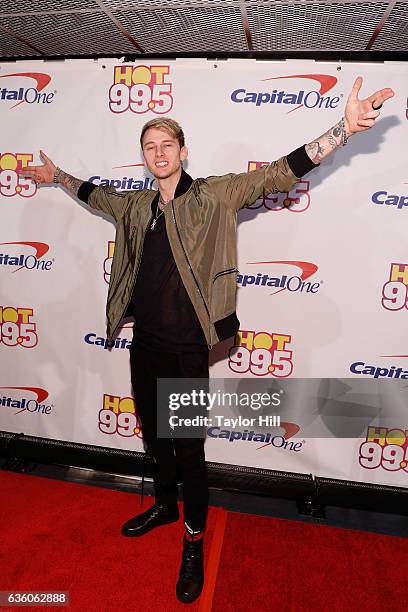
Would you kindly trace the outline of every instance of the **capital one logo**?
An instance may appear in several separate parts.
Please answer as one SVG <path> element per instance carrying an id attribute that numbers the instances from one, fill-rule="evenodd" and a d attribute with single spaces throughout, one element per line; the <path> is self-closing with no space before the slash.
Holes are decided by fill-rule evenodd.
<path id="1" fill-rule="evenodd" d="M 268 77 L 261 80 L 261 82 L 290 79 L 291 80 L 305 80 L 309 83 L 312 82 L 312 86 L 318 84 L 320 88 L 307 91 L 304 89 L 296 89 L 289 91 L 285 89 L 273 88 L 273 84 L 267 91 L 265 85 L 262 91 L 249 91 L 245 88 L 238 88 L 231 93 L 231 101 L 235 103 L 253 104 L 257 107 L 261 107 L 267 105 L 280 105 L 288 107 L 287 114 L 291 113 L 304 107 L 308 109 L 336 109 L 343 94 L 336 96 L 325 95 L 337 84 L 338 79 L 332 75 L 322 74 L 297 74 L 284 76 Z"/>
<path id="2" fill-rule="evenodd" d="M 126 190 L 133 190 L 152 189 L 155 179 L 147 176 L 142 176 L 141 171 L 139 176 L 124 176 L 115 178 L 107 177 L 103 177 L 99 175 L 94 175 L 88 178 L 88 181 L 98 186 L 109 186 L 119 191 Z M 118 166 L 114 166 L 113 170 L 129 168 L 139 168 L 144 169 L 144 163 L 137 163 L 135 164 L 129 164 Z M 133 171 L 125 171 L 127 175 L 133 173 Z"/>
<path id="3" fill-rule="evenodd" d="M 0 270 L 2 267 L 10 269 L 14 273 L 24 269 L 28 270 L 49 271 L 54 263 L 54 259 L 43 259 L 44 255 L 49 251 L 49 245 L 41 242 L 6 242 L 0 244 L 0 251 L 9 251 L 9 253 L 0 252 Z M 25 252 L 21 253 L 20 250 L 27 251 L 28 248 L 28 254 Z M 3 248 L 5 245 L 6 249 Z"/>
<path id="4" fill-rule="evenodd" d="M 0 103 L 13 102 L 10 109 L 14 109 L 24 103 L 30 105 L 43 104 L 48 105 L 53 101 L 56 91 L 48 92 L 45 89 L 51 80 L 51 76 L 45 73 L 29 72 L 22 72 L 20 73 L 14 73 L 0 75 L 0 79 L 6 79 L 6 81 L 0 81 Z"/>
<path id="5" fill-rule="evenodd" d="M 113 82 L 109 91 L 109 108 L 113 113 L 118 114 L 128 111 L 138 114 L 143 114 L 149 111 L 155 114 L 163 115 L 169 112 L 173 105 L 172 85 L 170 77 L 170 65 L 154 65 L 150 66 L 142 65 L 135 66 L 129 65 L 119 65 L 114 67 Z"/>
<path id="6" fill-rule="evenodd" d="M 396 365 L 380 365 L 364 362 L 366 361 L 356 361 L 351 364 L 350 370 L 353 374 L 358 375 L 368 376 L 376 379 L 383 378 L 406 379 L 408 378 L 408 370 L 405 369 Z M 408 355 L 398 354 L 400 355 L 391 355 L 381 355 L 382 358 L 404 359 L 408 357 Z"/>
<path id="7" fill-rule="evenodd" d="M 374 204 L 381 205 L 389 210 L 393 208 L 390 207 L 396 207 L 396 210 L 405 210 L 406 207 L 408 207 L 408 194 L 390 194 L 385 190 L 375 192 L 372 196 L 372 201 Z"/>
<path id="8" fill-rule="evenodd" d="M 301 427 L 295 423 L 281 421 L 279 427 L 284 431 L 283 435 L 270 432 L 251 430 L 246 429 L 243 431 L 235 429 L 227 429 L 216 426 L 209 427 L 207 431 L 208 437 L 223 440 L 228 440 L 229 443 L 240 443 L 244 442 L 260 444 L 256 450 L 260 450 L 268 447 L 281 449 L 297 453 L 303 449 L 305 442 L 304 440 L 290 440 L 290 438 L 297 434 Z"/>
<path id="9" fill-rule="evenodd" d="M 0 407 L 9 408 L 15 410 L 14 414 L 17 415 L 25 412 L 30 413 L 34 413 L 42 415 L 49 415 L 54 407 L 54 405 L 45 403 L 45 401 L 49 395 L 47 390 L 41 388 L 24 386 L 2 386 L 0 389 Z"/>
<path id="10" fill-rule="evenodd" d="M 311 201 L 310 192 L 310 180 L 299 179 L 295 184 L 292 190 L 288 192 L 283 192 L 266 194 L 251 205 L 245 207 L 251 209 L 258 209 L 263 207 L 269 210 L 278 212 L 284 210 L 300 213 L 305 211 L 309 208 Z M 248 172 L 267 166 L 271 162 L 252 161 L 248 161 Z"/>
<path id="11" fill-rule="evenodd" d="M 285 260 L 276 260 L 274 261 L 268 261 L 248 262 L 248 266 L 257 266 L 257 269 L 250 274 L 242 273 L 242 268 L 237 275 L 237 285 L 241 287 L 258 288 L 262 288 L 272 295 L 288 290 L 291 293 L 296 293 L 315 294 L 319 289 L 323 281 L 315 282 L 306 280 L 318 271 L 318 266 L 312 262 Z M 276 265 L 284 269 L 286 273 L 275 276 L 267 273 L 271 271 L 268 267 L 272 266 L 272 270 L 276 270 Z M 298 274 L 291 274 L 294 268 Z M 262 268 L 262 273 L 257 270 Z M 266 270 L 263 266 L 267 266 Z"/>
<path id="12" fill-rule="evenodd" d="M 386 309 L 392 311 L 404 310 L 408 309 L 408 264 L 404 263 L 392 263 L 390 268 L 389 279 L 383 286 L 382 295 L 382 306 Z"/>

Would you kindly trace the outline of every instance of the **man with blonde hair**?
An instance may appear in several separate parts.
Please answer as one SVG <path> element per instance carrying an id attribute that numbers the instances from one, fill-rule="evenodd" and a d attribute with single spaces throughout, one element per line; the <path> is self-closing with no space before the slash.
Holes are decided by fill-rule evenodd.
<path id="1" fill-rule="evenodd" d="M 87 204 L 112 216 L 117 227 L 107 307 L 107 333 L 109 340 L 114 337 L 124 316 L 131 314 L 135 319 L 133 340 L 130 352 L 132 383 L 146 446 L 154 461 L 155 504 L 145 512 L 127 521 L 121 529 L 125 536 L 139 536 L 159 526 L 179 519 L 177 479 L 177 470 L 181 470 L 183 488 L 185 531 L 182 559 L 176 592 L 180 601 L 190 603 L 200 595 L 204 581 L 203 558 L 203 537 L 207 515 L 208 491 L 203 439 L 178 438 L 158 438 L 156 382 L 160 378 L 208 378 L 208 352 L 214 344 L 235 334 L 240 326 L 235 311 L 236 289 L 236 214 L 239 209 L 252 203 L 267 192 L 289 192 L 295 182 L 355 133 L 365 131 L 373 126 L 383 102 L 395 95 L 391 89 L 381 89 L 362 101 L 357 98 L 363 80 L 358 77 L 348 98 L 344 117 L 324 135 L 264 167 L 248 173 L 193 179 L 181 168 L 188 152 L 180 125 L 172 119 L 158 118 L 146 123 L 142 130 L 140 142 L 146 166 L 156 180 L 158 190 L 119 192 L 109 187 L 99 187 L 71 176 L 59 168 L 41 151 L 43 165 L 24 169 L 39 183 L 58 183 Z"/>

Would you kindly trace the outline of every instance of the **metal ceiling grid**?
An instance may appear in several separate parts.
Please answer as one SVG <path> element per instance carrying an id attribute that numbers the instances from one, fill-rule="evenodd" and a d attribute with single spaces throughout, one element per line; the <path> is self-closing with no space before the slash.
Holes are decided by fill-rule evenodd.
<path id="1" fill-rule="evenodd" d="M 34 51 L 34 50 L 7 33 L 4 30 L 0 29 L 0 56 L 35 56 L 40 55 Z"/>
<path id="2" fill-rule="evenodd" d="M 408 2 L 397 2 L 395 6 L 391 12 L 389 17 L 385 23 L 374 44 L 372 49 L 381 51 L 390 49 L 404 51 L 408 50 Z"/>
<path id="3" fill-rule="evenodd" d="M 243 0 L 166 0 L 168 1 L 160 0 L 102 0 L 104 5 L 111 10 L 147 10 L 168 9 L 170 8 L 174 10 L 180 8 L 194 8 L 220 5 L 229 6 L 233 5 L 238 6 L 245 1 Z"/>
<path id="4" fill-rule="evenodd" d="M 37 0 L 34 2 L 31 0 L 1 0 L 0 5 L 0 14 L 33 13 L 46 13 L 60 11 L 78 11 L 82 9 L 101 9 L 94 0 Z"/>
<path id="5" fill-rule="evenodd" d="M 355 2 L 343 3 L 339 2 L 309 3 L 280 2 L 275 4 L 261 5 L 257 3 L 247 3 L 248 22 L 255 51 L 291 49 L 340 50 L 364 50 L 371 36 L 387 7 L 387 2 Z"/>
<path id="6" fill-rule="evenodd" d="M 45 55 L 57 55 L 96 54 L 100 53 L 113 54 L 120 52 L 137 53 L 136 49 L 121 33 L 108 17 L 102 12 L 92 12 L 82 13 L 48 13 L 32 15 L 28 17 L 18 15 L 3 17 L 0 13 L 0 25 L 17 33 L 40 49 Z"/>
<path id="7" fill-rule="evenodd" d="M 408 51 L 408 2 L 395 0 L 133 0 L 18 0 L 0 0 L 0 55 L 4 57 L 37 56 L 41 53 L 48 56 L 136 54 L 140 53 L 228 53 L 253 51 L 257 52 L 314 51 Z"/>
<path id="8" fill-rule="evenodd" d="M 203 50 L 208 51 L 248 51 L 239 5 L 235 6 L 218 6 L 198 7 L 191 9 L 184 8 L 175 10 L 167 8 L 162 10 L 130 11 L 112 11 L 112 13 L 140 44 L 148 54 L 157 52 L 161 53 L 179 51 L 195 52 Z"/>

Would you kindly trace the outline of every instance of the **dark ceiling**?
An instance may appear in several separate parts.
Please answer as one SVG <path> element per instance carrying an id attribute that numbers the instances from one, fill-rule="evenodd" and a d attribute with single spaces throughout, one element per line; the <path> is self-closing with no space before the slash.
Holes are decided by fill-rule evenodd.
<path id="1" fill-rule="evenodd" d="M 4 58 L 54 56 L 97 56 L 178 53 L 288 52 L 335 51 L 349 52 L 378 51 L 399 52 L 408 50 L 408 2 L 396 1 L 328 0 L 174 0 L 165 2 L 158 0 L 0 0 L 0 56 Z"/>

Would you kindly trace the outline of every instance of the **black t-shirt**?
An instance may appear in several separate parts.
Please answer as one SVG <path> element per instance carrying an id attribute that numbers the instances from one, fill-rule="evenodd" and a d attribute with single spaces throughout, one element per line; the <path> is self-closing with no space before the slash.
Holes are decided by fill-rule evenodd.
<path id="1" fill-rule="evenodd" d="M 185 288 L 177 268 L 171 249 L 166 230 L 164 215 L 158 208 L 159 193 L 152 203 L 152 218 L 145 235 L 139 269 L 130 304 L 130 312 L 135 319 L 133 337 L 134 344 L 152 350 L 171 352 L 198 351 L 208 351 L 206 339 L 190 299 Z M 183 171 L 174 196 L 178 197 L 187 191 L 192 182 L 192 178 Z M 153 218 L 158 215 L 154 229 L 150 229 Z"/>

